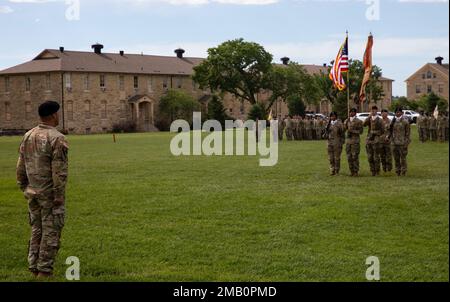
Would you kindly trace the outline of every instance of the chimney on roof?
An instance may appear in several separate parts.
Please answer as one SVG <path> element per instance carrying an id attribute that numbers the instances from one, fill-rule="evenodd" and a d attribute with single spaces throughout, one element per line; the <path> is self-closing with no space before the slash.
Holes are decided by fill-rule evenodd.
<path id="1" fill-rule="evenodd" d="M 435 59 L 437 63 L 437 64 L 442 65 L 443 60 L 444 58 L 440 56 L 436 57 Z"/>
<path id="2" fill-rule="evenodd" d="M 98 43 L 93 45 L 92 44 L 92 49 L 94 49 L 94 52 L 97 54 L 101 54 L 101 52 L 104 47 L 104 46 Z"/>
<path id="3" fill-rule="evenodd" d="M 281 57 L 281 60 L 283 64 L 284 65 L 288 65 L 290 60 L 291 59 L 287 57 L 283 57 L 282 59 Z"/>
<path id="4" fill-rule="evenodd" d="M 124 56 L 124 51 L 122 49 L 120 52 L 120 56 Z"/>
<path id="5" fill-rule="evenodd" d="M 62 54 L 64 51 L 64 47 L 60 47 L 59 49 Z"/>
<path id="6" fill-rule="evenodd" d="M 327 67 L 327 63 L 323 63 L 323 67 Z"/>
<path id="7" fill-rule="evenodd" d="M 183 58 L 183 55 L 185 52 L 186 51 L 180 48 L 178 49 L 177 49 L 174 51 L 176 54 L 178 58 Z"/>

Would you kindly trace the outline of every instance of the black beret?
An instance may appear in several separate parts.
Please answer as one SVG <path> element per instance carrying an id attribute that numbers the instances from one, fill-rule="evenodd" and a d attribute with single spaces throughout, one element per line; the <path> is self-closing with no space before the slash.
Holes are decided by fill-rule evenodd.
<path id="1" fill-rule="evenodd" d="M 375 104 L 372 108 L 372 110 L 378 110 L 378 108 Z"/>
<path id="2" fill-rule="evenodd" d="M 356 108 L 352 108 L 351 110 L 350 108 L 350 112 L 352 112 L 357 113 L 357 109 Z"/>
<path id="3" fill-rule="evenodd" d="M 397 107 L 395 112 L 403 112 L 403 108 L 401 107 Z"/>
<path id="4" fill-rule="evenodd" d="M 334 112 L 334 111 L 330 113 L 330 117 L 334 116 L 337 117 L 338 117 L 337 112 Z"/>
<path id="5" fill-rule="evenodd" d="M 52 101 L 48 101 L 40 105 L 38 110 L 39 112 L 39 116 L 42 117 L 47 117 L 53 114 L 58 112 L 60 108 L 60 105 L 56 102 Z"/>
<path id="6" fill-rule="evenodd" d="M 386 109 L 384 109 L 380 112 L 384 113 L 388 113 L 390 112 Z"/>

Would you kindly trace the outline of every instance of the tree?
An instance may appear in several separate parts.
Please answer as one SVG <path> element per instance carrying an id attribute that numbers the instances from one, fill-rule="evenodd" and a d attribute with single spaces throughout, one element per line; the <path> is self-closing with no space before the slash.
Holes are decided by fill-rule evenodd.
<path id="1" fill-rule="evenodd" d="M 319 88 L 313 77 L 307 73 L 301 65 L 292 62 L 287 65 L 279 66 L 274 66 L 271 71 L 267 73 L 266 80 L 267 84 L 264 86 L 272 92 L 265 107 L 266 113 L 270 109 L 275 102 L 280 99 L 286 102 L 291 98 L 291 104 L 293 99 L 300 101 L 304 105 L 305 103 L 310 104 L 316 103 L 320 98 L 320 93 Z"/>
<path id="2" fill-rule="evenodd" d="M 261 104 L 257 103 L 251 107 L 251 108 L 248 114 L 248 119 L 251 120 L 255 121 L 258 120 L 266 120 L 267 117 L 265 109 Z"/>
<path id="3" fill-rule="evenodd" d="M 227 120 L 231 118 L 226 114 L 226 110 L 223 105 L 223 103 L 218 96 L 214 95 L 211 100 L 208 104 L 208 109 L 207 118 L 212 120 L 216 120 L 220 122 L 223 128 L 224 128 L 226 119 Z"/>
<path id="4" fill-rule="evenodd" d="M 178 119 L 184 119 L 190 121 L 192 120 L 192 112 L 199 108 L 199 102 L 191 96 L 185 92 L 181 90 L 169 90 L 165 95 L 161 97 L 159 107 L 161 113 L 172 122 Z"/>
<path id="5" fill-rule="evenodd" d="M 439 96 L 432 92 L 432 93 L 422 96 L 417 102 L 419 107 L 423 110 L 430 113 L 433 113 L 437 105 L 439 111 L 446 111 L 448 107 L 448 105 L 447 101 Z"/>
<path id="6" fill-rule="evenodd" d="M 402 97 L 395 98 L 392 102 L 390 109 L 391 111 L 395 111 L 396 109 L 396 108 L 400 107 L 404 109 L 415 110 L 417 110 L 419 106 L 419 103 L 417 102 L 413 102 L 409 101 L 406 97 L 402 96 Z"/>
<path id="7" fill-rule="evenodd" d="M 248 101 L 252 104 L 257 104 L 256 94 L 262 90 L 267 82 L 264 79 L 266 75 L 272 68 L 272 64 L 273 56 L 257 43 L 247 42 L 242 39 L 227 41 L 217 47 L 208 49 L 208 57 L 199 65 L 194 68 L 194 81 L 198 83 L 201 89 L 209 88 L 213 91 L 225 92 L 233 95 L 238 98 Z"/>
<path id="8" fill-rule="evenodd" d="M 306 107 L 305 104 L 302 99 L 299 95 L 289 95 L 287 99 L 287 103 L 289 111 L 289 114 L 293 116 L 295 115 L 304 116 L 305 114 Z"/>
<path id="9" fill-rule="evenodd" d="M 316 84 L 319 88 L 321 96 L 331 103 L 334 111 L 336 111 L 340 117 L 344 118 L 348 116 L 347 95 L 347 90 L 339 91 L 334 87 L 332 82 L 329 78 L 328 74 L 322 73 L 315 76 Z M 350 93 L 350 107 L 359 107 L 359 96 L 364 74 L 364 67 L 362 62 L 358 60 L 349 60 L 349 76 L 350 82 L 347 84 L 347 76 L 345 73 L 344 78 L 346 83 L 349 87 Z M 378 66 L 374 65 L 373 67 L 372 76 L 368 84 L 366 89 L 368 97 L 368 102 L 378 102 L 384 95 L 383 90 L 379 82 L 379 78 L 381 77 L 382 71 Z"/>

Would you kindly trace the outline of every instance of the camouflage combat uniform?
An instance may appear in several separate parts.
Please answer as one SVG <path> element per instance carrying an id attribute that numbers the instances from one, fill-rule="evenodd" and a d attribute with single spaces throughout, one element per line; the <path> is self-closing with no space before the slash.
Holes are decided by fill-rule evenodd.
<path id="1" fill-rule="evenodd" d="M 426 116 L 425 116 L 421 114 L 418 118 L 417 116 L 417 124 L 419 135 L 419 140 L 422 142 L 426 142 L 428 137 L 427 120 Z"/>
<path id="2" fill-rule="evenodd" d="M 402 118 L 398 119 L 396 118 L 395 122 L 393 123 L 392 138 L 393 155 L 394 155 L 396 170 L 397 175 L 405 175 L 407 171 L 407 163 L 408 147 L 410 143 L 410 124 L 406 119 Z"/>
<path id="3" fill-rule="evenodd" d="M 40 125 L 27 133 L 24 137 L 19 150 L 20 154 L 17 165 L 17 181 L 29 204 L 29 221 L 32 231 L 29 247 L 28 259 L 30 271 L 37 272 L 52 273 L 55 259 L 60 246 L 60 238 L 65 218 L 65 190 L 68 173 L 68 144 L 64 136 L 51 126 Z"/>
<path id="4" fill-rule="evenodd" d="M 449 139 L 449 120 L 448 115 L 444 115 L 443 119 L 444 129 L 444 137 L 445 141 L 448 141 Z"/>
<path id="5" fill-rule="evenodd" d="M 312 140 L 313 122 L 309 117 L 305 122 L 305 140 Z"/>
<path id="6" fill-rule="evenodd" d="M 316 140 L 320 140 L 321 138 L 321 120 L 317 119 L 314 120 L 315 132 L 315 138 Z"/>
<path id="7" fill-rule="evenodd" d="M 339 174 L 340 170 L 340 163 L 343 145 L 345 138 L 345 132 L 343 124 L 339 119 L 334 122 L 330 122 L 327 128 L 328 138 L 328 153 L 330 168 L 331 175 Z"/>
<path id="8" fill-rule="evenodd" d="M 391 172 L 393 167 L 392 162 L 392 152 L 390 134 L 391 121 L 387 118 L 386 119 L 382 119 L 383 127 L 383 133 L 380 139 L 381 139 L 381 149 L 380 158 L 382 167 L 384 172 Z"/>
<path id="9" fill-rule="evenodd" d="M 278 120 L 278 133 L 279 141 L 282 141 L 283 139 L 284 132 L 285 128 L 285 121 L 280 117 Z"/>
<path id="10" fill-rule="evenodd" d="M 299 121 L 297 117 L 296 117 L 292 119 L 292 131 L 294 140 L 299 140 L 298 131 L 298 127 Z"/>
<path id="11" fill-rule="evenodd" d="M 349 169 L 352 175 L 355 175 L 359 173 L 359 166 L 360 144 L 360 135 L 364 132 L 363 126 L 363 122 L 355 117 L 347 119 L 344 123 L 344 128 L 347 133 L 346 148 L 346 152 L 348 161 Z"/>
<path id="12" fill-rule="evenodd" d="M 369 126 L 369 130 L 368 135 L 366 142 L 366 150 L 371 171 L 373 175 L 378 175 L 380 172 L 380 162 L 381 146 L 381 142 L 380 138 L 383 133 L 383 127 L 382 120 L 378 115 L 374 120 L 371 115 L 364 121 L 364 126 Z"/>
<path id="13" fill-rule="evenodd" d="M 437 141 L 437 121 L 435 117 L 433 116 L 432 115 L 429 119 L 429 137 L 431 141 Z"/>
<path id="14" fill-rule="evenodd" d="M 286 128 L 285 129 L 286 137 L 288 141 L 292 141 L 293 137 L 293 123 L 291 118 L 289 116 L 285 121 Z"/>
<path id="15" fill-rule="evenodd" d="M 437 119 L 437 133 L 438 139 L 440 142 L 444 142 L 445 138 L 444 117 L 443 119 L 442 113 L 441 115 L 440 113 Z"/>
<path id="16" fill-rule="evenodd" d="M 298 130 L 299 134 L 299 138 L 300 140 L 304 140 L 305 138 L 305 119 L 303 118 L 301 118 L 299 122 Z"/>

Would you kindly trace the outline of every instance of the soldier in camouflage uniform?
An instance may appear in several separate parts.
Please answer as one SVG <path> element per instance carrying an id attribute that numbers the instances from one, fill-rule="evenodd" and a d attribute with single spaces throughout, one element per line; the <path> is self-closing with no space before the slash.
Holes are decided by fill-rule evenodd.
<path id="1" fill-rule="evenodd" d="M 444 137 L 445 135 L 444 120 L 442 112 L 439 112 L 439 114 L 437 120 L 437 134 L 439 142 L 444 142 L 445 138 Z"/>
<path id="2" fill-rule="evenodd" d="M 384 172 L 391 172 L 393 167 L 392 162 L 392 151 L 390 137 L 390 133 L 391 121 L 388 117 L 389 112 L 385 108 L 382 112 L 383 134 L 381 137 L 381 154 L 380 158 L 382 167 Z"/>
<path id="3" fill-rule="evenodd" d="M 350 171 L 352 177 L 357 177 L 359 172 L 359 166 L 360 144 L 360 135 L 364 132 L 363 122 L 356 117 L 357 109 L 353 108 L 350 112 L 350 116 L 344 123 L 344 128 L 347 133 L 346 148 L 346 152 Z"/>
<path id="4" fill-rule="evenodd" d="M 419 140 L 423 143 L 427 141 L 428 136 L 427 131 L 428 133 L 427 124 L 427 119 L 424 113 L 424 111 L 421 111 L 419 117 L 417 117 L 417 121 L 416 121 L 419 134 Z"/>
<path id="5" fill-rule="evenodd" d="M 407 163 L 408 147 L 411 141 L 410 136 L 410 124 L 403 116 L 403 112 L 401 108 L 397 108 L 396 113 L 396 119 L 392 122 L 391 131 L 391 137 L 395 162 L 397 176 L 401 176 L 401 175 L 405 176 L 407 172 Z"/>
<path id="6" fill-rule="evenodd" d="M 341 121 L 337 119 L 338 117 L 336 112 L 332 112 L 330 115 L 330 119 L 329 123 L 327 127 L 328 139 L 328 154 L 330 166 L 330 173 L 332 176 L 339 175 L 340 169 L 340 163 L 343 145 L 345 140 L 345 132 L 344 127 Z"/>
<path id="7" fill-rule="evenodd" d="M 315 119 L 315 124 L 314 122 L 315 130 L 315 138 L 316 140 L 320 140 L 321 138 L 321 119 L 317 116 Z"/>
<path id="8" fill-rule="evenodd" d="M 429 119 L 429 137 L 431 141 L 437 141 L 437 121 L 433 114 L 431 115 Z"/>
<path id="9" fill-rule="evenodd" d="M 65 190 L 68 173 L 68 144 L 64 135 L 55 129 L 59 122 L 58 115 L 59 105 L 55 102 L 46 102 L 39 107 L 39 113 L 42 123 L 25 135 L 20 146 L 20 153 L 17 165 L 17 182 L 25 197 L 28 201 L 29 211 L 29 222 L 32 228 L 28 255 L 29 269 L 36 277 L 48 277 L 52 276 L 56 256 L 60 246 L 60 239 L 65 217 Z"/>
<path id="10" fill-rule="evenodd" d="M 445 141 L 448 141 L 449 139 L 449 123 L 448 112 L 446 112 L 443 117 L 444 131 L 444 137 Z"/>
<path id="11" fill-rule="evenodd" d="M 298 131 L 298 125 L 299 123 L 298 116 L 294 116 L 294 118 L 292 120 L 292 131 L 294 140 L 299 140 Z"/>
<path id="12" fill-rule="evenodd" d="M 286 129 L 285 127 L 285 129 L 286 137 L 288 141 L 292 141 L 293 137 L 293 124 L 292 120 L 290 116 L 287 116 L 285 120 Z"/>
<path id="13" fill-rule="evenodd" d="M 381 143 L 381 137 L 383 133 L 383 126 L 381 118 L 378 115 L 378 107 L 373 105 L 371 115 L 365 120 L 364 125 L 369 127 L 368 136 L 366 142 L 366 150 L 372 176 L 377 176 L 380 172 L 380 165 Z"/>
<path id="14" fill-rule="evenodd" d="M 303 116 L 300 116 L 299 119 L 299 126 L 298 130 L 299 134 L 299 139 L 301 140 L 305 140 L 305 120 Z"/>
<path id="15" fill-rule="evenodd" d="M 305 140 L 312 140 L 313 123 L 311 119 L 311 116 L 308 115 L 306 118 L 305 125 Z"/>
<path id="16" fill-rule="evenodd" d="M 281 141 L 283 140 L 283 136 L 285 128 L 285 122 L 281 115 L 279 115 L 278 120 L 278 133 L 279 141 Z"/>

